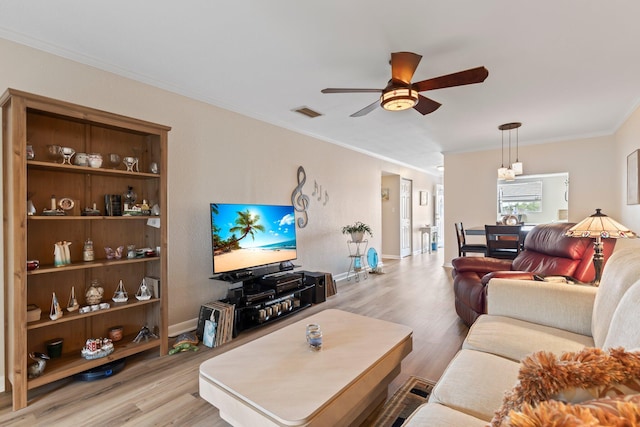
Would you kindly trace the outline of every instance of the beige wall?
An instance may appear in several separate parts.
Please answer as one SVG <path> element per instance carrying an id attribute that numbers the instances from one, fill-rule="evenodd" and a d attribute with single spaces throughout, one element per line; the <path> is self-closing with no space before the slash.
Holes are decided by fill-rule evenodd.
<path id="1" fill-rule="evenodd" d="M 638 108 L 625 122 L 615 134 L 616 145 L 614 153 L 616 162 L 616 169 L 622 173 L 617 174 L 616 178 L 615 185 L 621 189 L 618 220 L 623 224 L 640 234 L 640 204 L 634 205 L 627 205 L 627 195 L 626 191 L 627 185 L 626 181 L 627 163 L 627 156 L 636 150 L 640 149 L 640 108 Z"/>
<path id="2" fill-rule="evenodd" d="M 302 165 L 307 173 L 303 192 L 311 197 L 308 227 L 298 230 L 299 258 L 296 263 L 309 270 L 330 272 L 339 278 L 349 267 L 345 237 L 339 232 L 343 225 L 358 220 L 371 224 L 375 233 L 369 244 L 381 252 L 381 213 L 380 184 L 383 170 L 413 180 L 415 189 L 432 188 L 436 179 L 424 173 L 340 147 L 160 89 L 52 55 L 0 39 L 0 55 L 3 65 L 0 69 L 0 92 L 9 87 L 171 126 L 169 137 L 168 193 L 169 325 L 175 330 L 188 326 L 196 317 L 201 303 L 226 296 L 226 289 L 208 279 L 212 273 L 209 209 L 209 202 L 290 204 L 292 192 L 297 184 L 297 168 Z M 327 204 L 312 197 L 315 182 L 328 192 Z M 420 208 L 415 207 L 422 222 L 428 221 Z M 419 234 L 415 226 L 414 247 L 419 244 Z"/>
<path id="3" fill-rule="evenodd" d="M 610 217 L 623 219 L 623 212 L 632 210 L 624 208 L 621 204 L 622 195 L 626 193 L 623 174 L 626 169 L 626 155 L 618 154 L 616 147 L 618 137 L 611 136 L 582 139 L 537 145 L 519 147 L 519 159 L 524 162 L 525 174 L 538 174 L 560 172 L 568 172 L 570 181 L 569 200 L 569 222 L 577 222 L 601 208 Z M 450 264 L 451 259 L 457 256 L 457 245 L 454 228 L 454 222 L 462 221 L 465 227 L 478 226 L 495 222 L 497 201 L 496 188 L 497 169 L 500 164 L 500 149 L 475 152 L 445 154 L 445 219 L 444 223 L 445 251 L 445 264 Z M 635 134 L 636 141 L 640 135 L 640 123 L 636 123 L 634 128 L 625 124 L 624 129 L 629 128 L 628 133 L 629 145 Z M 635 122 L 640 122 L 640 114 L 635 113 Z M 632 152 L 630 148 L 623 151 Z"/>

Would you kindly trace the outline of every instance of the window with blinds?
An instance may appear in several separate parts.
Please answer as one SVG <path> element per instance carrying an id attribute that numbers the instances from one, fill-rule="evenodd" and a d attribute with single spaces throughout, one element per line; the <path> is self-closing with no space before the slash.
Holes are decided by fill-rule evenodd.
<path id="1" fill-rule="evenodd" d="M 538 180 L 537 181 L 505 183 L 498 185 L 498 211 L 500 215 L 513 214 L 520 214 L 530 212 L 542 212 L 542 181 Z"/>

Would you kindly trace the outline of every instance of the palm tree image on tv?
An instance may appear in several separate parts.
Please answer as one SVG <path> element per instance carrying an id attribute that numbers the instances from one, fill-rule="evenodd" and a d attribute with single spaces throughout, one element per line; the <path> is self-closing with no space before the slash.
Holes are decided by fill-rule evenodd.
<path id="1" fill-rule="evenodd" d="M 288 261 L 296 258 L 295 214 L 292 206 L 231 204 L 210 204 L 214 273 L 228 272 L 255 266 Z"/>

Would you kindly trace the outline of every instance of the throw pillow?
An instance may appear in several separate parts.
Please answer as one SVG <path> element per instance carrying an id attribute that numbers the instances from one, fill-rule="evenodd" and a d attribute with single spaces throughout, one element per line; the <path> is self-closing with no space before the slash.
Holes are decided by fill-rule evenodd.
<path id="1" fill-rule="evenodd" d="M 589 401 L 576 405 L 551 400 L 540 403 L 536 406 L 524 404 L 521 412 L 510 411 L 508 420 L 502 426 L 517 427 L 563 427 L 586 426 L 623 427 L 640 426 L 640 395 L 626 395 L 628 396 L 607 397 Z"/>
<path id="2" fill-rule="evenodd" d="M 597 348 L 586 348 L 579 352 L 565 353 L 559 357 L 551 353 L 542 351 L 531 354 L 522 360 L 516 386 L 505 394 L 501 408 L 496 412 L 492 422 L 492 426 L 500 426 L 511 410 L 518 412 L 524 404 L 535 405 L 540 402 L 554 399 L 563 395 L 576 394 L 572 389 L 591 389 L 591 395 L 600 396 L 602 392 L 607 395 L 623 394 L 629 392 L 640 393 L 640 388 L 637 383 L 640 378 L 640 352 L 628 352 L 621 348 L 611 349 L 607 351 Z"/>

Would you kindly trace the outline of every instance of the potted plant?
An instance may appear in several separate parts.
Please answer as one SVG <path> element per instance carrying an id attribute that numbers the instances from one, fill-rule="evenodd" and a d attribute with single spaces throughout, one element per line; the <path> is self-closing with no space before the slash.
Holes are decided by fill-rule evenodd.
<path id="1" fill-rule="evenodd" d="M 342 233 L 346 235 L 350 234 L 353 242 L 361 242 L 365 234 L 365 233 L 372 237 L 372 232 L 370 226 L 359 221 L 357 221 L 353 224 L 344 226 L 342 229 Z"/>

